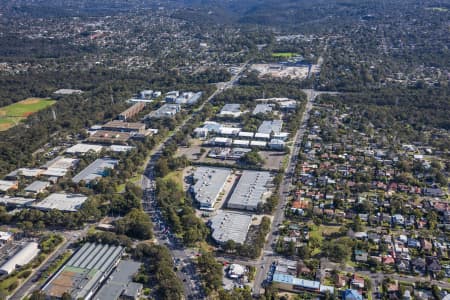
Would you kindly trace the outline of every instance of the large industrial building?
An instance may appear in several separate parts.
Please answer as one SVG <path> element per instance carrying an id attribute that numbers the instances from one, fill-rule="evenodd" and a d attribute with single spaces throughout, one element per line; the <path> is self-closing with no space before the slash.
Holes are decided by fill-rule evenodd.
<path id="1" fill-rule="evenodd" d="M 39 252 L 38 243 L 34 242 L 29 242 L 15 254 L 3 264 L 0 268 L 0 275 L 6 275 L 12 273 L 17 267 L 21 267 L 27 264 L 33 260 Z"/>
<path id="2" fill-rule="evenodd" d="M 88 198 L 87 196 L 80 194 L 53 193 L 47 197 L 40 201 L 31 205 L 33 208 L 47 211 L 54 209 L 67 212 L 74 212 L 79 210 L 82 205 Z"/>
<path id="3" fill-rule="evenodd" d="M 272 175 L 268 172 L 260 171 L 255 171 L 245 170 L 242 174 L 228 202 L 227 207 L 229 208 L 245 210 L 256 211 L 259 205 L 263 203 L 264 197 L 268 190 L 267 186 L 272 179 Z"/>
<path id="4" fill-rule="evenodd" d="M 194 184 L 191 188 L 192 193 L 194 194 L 195 200 L 199 203 L 200 209 L 207 210 L 213 210 L 216 202 L 226 183 L 228 178 L 231 173 L 230 169 L 220 168 L 198 167 L 193 174 Z"/>
<path id="5" fill-rule="evenodd" d="M 173 103 L 182 105 L 186 104 L 189 105 L 193 105 L 198 102 L 202 95 L 202 92 L 196 92 L 198 93 L 190 92 L 186 92 L 180 93 L 177 91 L 174 91 L 167 93 L 165 99 L 166 103 Z"/>
<path id="6" fill-rule="evenodd" d="M 141 263 L 130 260 L 124 260 L 120 261 L 115 270 L 111 275 L 106 283 L 102 287 L 94 297 L 93 300 L 114 300 L 126 298 L 129 299 L 138 299 L 143 287 L 142 284 L 133 282 L 133 277 L 139 270 Z"/>
<path id="7" fill-rule="evenodd" d="M 109 276 L 119 261 L 124 251 L 122 246 L 99 244 L 85 243 L 69 260 L 44 286 L 41 290 L 49 297 L 60 299 L 64 293 L 68 293 L 74 299 L 81 299 L 88 300 L 92 298 L 101 285 Z"/>
<path id="8" fill-rule="evenodd" d="M 87 183 L 101 177 L 108 175 L 107 172 L 108 169 L 114 169 L 118 163 L 118 160 L 114 159 L 105 158 L 101 158 L 96 160 L 88 166 L 75 176 L 72 180 L 75 183 L 79 183 L 80 181 L 84 181 Z"/>
<path id="9" fill-rule="evenodd" d="M 212 237 L 217 243 L 222 244 L 226 243 L 229 240 L 242 244 L 245 242 L 247 235 L 249 229 L 252 221 L 252 216 L 247 214 L 237 212 L 218 210 L 216 215 L 210 219 L 209 224 L 211 228 L 212 233 Z"/>

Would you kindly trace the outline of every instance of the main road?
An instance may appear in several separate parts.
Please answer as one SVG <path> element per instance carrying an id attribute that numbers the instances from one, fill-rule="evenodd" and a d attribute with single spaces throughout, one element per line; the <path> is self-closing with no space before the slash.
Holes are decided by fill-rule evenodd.
<path id="1" fill-rule="evenodd" d="M 165 146 L 175 134 L 191 121 L 194 115 L 201 111 L 207 103 L 215 97 L 227 89 L 237 85 L 240 78 L 249 63 L 245 62 L 238 70 L 238 72 L 227 82 L 223 82 L 216 85 L 217 89 L 189 116 L 179 125 L 162 141 L 152 150 L 146 163 L 146 167 L 144 173 L 141 178 L 141 187 L 144 193 L 142 201 L 144 211 L 150 215 L 154 224 L 154 230 L 156 241 L 160 244 L 166 245 L 169 249 L 177 267 L 177 276 L 183 282 L 185 295 L 187 299 L 202 299 L 204 296 L 200 288 L 200 279 L 196 273 L 194 262 L 191 259 L 193 255 L 186 249 L 182 246 L 180 242 L 176 241 L 170 233 L 169 228 L 165 223 L 157 204 L 156 197 L 156 186 L 154 168 L 156 163 L 160 157 Z"/>
<path id="2" fill-rule="evenodd" d="M 279 189 L 279 201 L 274 214 L 271 229 L 266 240 L 262 255 L 256 264 L 258 266 L 253 287 L 253 295 L 260 295 L 262 285 L 268 271 L 272 263 L 282 257 L 276 255 L 272 249 L 278 238 L 277 234 L 278 226 L 283 222 L 285 217 L 284 213 L 287 202 L 288 196 L 292 188 L 292 181 L 297 163 L 303 137 L 306 131 L 307 125 L 314 100 L 319 93 L 313 90 L 303 90 L 307 96 L 307 102 L 301 118 L 300 125 L 294 138 L 294 144 L 292 150 L 289 155 L 288 164 L 285 171 L 282 182 Z"/>

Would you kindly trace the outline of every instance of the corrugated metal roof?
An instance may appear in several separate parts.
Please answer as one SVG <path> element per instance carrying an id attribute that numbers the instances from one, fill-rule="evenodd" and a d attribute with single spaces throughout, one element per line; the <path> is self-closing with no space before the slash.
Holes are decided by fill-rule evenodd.
<path id="1" fill-rule="evenodd" d="M 263 133 L 270 134 L 275 133 L 273 134 L 278 134 L 280 133 L 282 129 L 283 121 L 281 120 L 273 120 L 271 121 L 263 121 L 263 123 L 259 126 L 258 131 L 258 133 Z"/>
<path id="2" fill-rule="evenodd" d="M 194 172 L 193 176 L 196 183 L 192 186 L 192 190 L 195 196 L 195 199 L 199 202 L 201 207 L 213 207 L 224 186 L 231 171 L 230 169 L 218 168 L 198 167 Z"/>
<path id="3" fill-rule="evenodd" d="M 233 193 L 228 202 L 228 207 L 233 208 L 241 209 L 256 210 L 259 203 L 262 203 L 264 193 L 268 191 L 266 186 L 270 182 L 272 178 L 269 172 L 258 171 L 254 171 L 244 170 L 240 179 L 238 183 L 235 188 Z"/>
<path id="4" fill-rule="evenodd" d="M 0 274 L 9 274 L 15 270 L 16 266 L 22 266 L 28 264 L 39 252 L 38 245 L 39 247 L 38 243 L 34 242 L 29 242 L 20 250 L 5 263 L 0 267 Z"/>
<path id="5" fill-rule="evenodd" d="M 118 164 L 118 160 L 114 159 L 102 158 L 96 160 L 88 166 L 75 176 L 74 176 L 72 180 L 75 184 L 83 180 L 87 182 L 91 181 L 98 178 L 103 177 L 106 169 L 114 169 L 117 164 Z"/>
<path id="6" fill-rule="evenodd" d="M 210 224 L 212 231 L 212 236 L 215 241 L 219 243 L 224 243 L 229 240 L 232 240 L 237 243 L 244 243 L 246 239 L 247 233 L 252 221 L 252 216 L 245 214 L 236 212 L 219 210 L 215 216 L 211 218 Z"/>
<path id="7" fill-rule="evenodd" d="M 141 264 L 137 262 L 128 260 L 124 260 L 119 263 L 115 271 L 110 277 L 108 281 L 98 292 L 93 299 L 98 300 L 115 300 L 119 298 L 122 293 L 126 290 L 133 278 L 133 275 L 138 272 Z M 132 288 L 135 285 L 131 285 Z"/>
<path id="8" fill-rule="evenodd" d="M 290 284 L 308 289 L 319 290 L 320 288 L 320 282 L 318 281 L 314 281 L 303 279 L 297 278 L 291 275 L 279 273 L 275 273 L 273 276 L 273 282 L 283 283 L 286 284 Z"/>

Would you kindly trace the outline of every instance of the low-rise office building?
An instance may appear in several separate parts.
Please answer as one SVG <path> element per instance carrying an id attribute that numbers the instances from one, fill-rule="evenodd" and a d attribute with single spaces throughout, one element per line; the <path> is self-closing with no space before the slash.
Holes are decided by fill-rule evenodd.
<path id="1" fill-rule="evenodd" d="M 146 103 L 144 102 L 137 102 L 127 109 L 118 115 L 119 120 L 121 120 L 125 121 L 135 116 L 145 108 Z"/>
<path id="2" fill-rule="evenodd" d="M 145 116 L 145 119 L 149 119 L 154 118 L 154 119 L 163 118 L 172 118 L 178 113 L 181 111 L 181 106 L 178 104 L 165 104 L 158 109 L 152 112 Z"/>
<path id="3" fill-rule="evenodd" d="M 250 143 L 250 147 L 257 148 L 263 148 L 267 147 L 267 142 L 263 141 L 251 141 Z"/>
<path id="4" fill-rule="evenodd" d="M 268 147 L 271 149 L 275 150 L 279 150 L 280 151 L 285 149 L 285 142 L 281 140 L 277 139 L 271 139 L 269 143 L 268 142 Z"/>
<path id="5" fill-rule="evenodd" d="M 282 131 L 283 121 L 281 120 L 273 120 L 271 121 L 263 121 L 261 125 L 260 125 L 258 129 L 258 133 L 265 133 L 270 135 L 273 134 L 278 134 Z"/>
<path id="6" fill-rule="evenodd" d="M 102 129 L 106 131 L 112 131 L 123 132 L 134 133 L 145 134 L 145 131 L 146 127 L 144 123 L 136 122 L 127 122 L 115 120 L 107 123 L 102 126 Z"/>
<path id="7" fill-rule="evenodd" d="M 232 139 L 230 138 L 219 137 L 215 137 L 211 139 L 210 139 L 208 143 L 213 146 L 226 147 L 228 147 L 232 145 Z"/>
<path id="8" fill-rule="evenodd" d="M 181 93 L 169 92 L 166 96 L 165 100 L 167 103 L 171 103 L 183 105 L 193 105 L 197 103 L 200 99 L 202 95 L 202 92 L 196 92 L 198 93 L 190 92 L 185 92 Z"/>
<path id="9" fill-rule="evenodd" d="M 8 232 L 0 231 L 0 246 L 7 244 L 13 241 L 14 237 L 13 233 L 12 232 Z"/>
<path id="10" fill-rule="evenodd" d="M 69 148 L 65 151 L 65 153 L 77 155 L 82 155 L 87 153 L 91 151 L 97 153 L 99 153 L 103 148 L 103 146 L 99 145 L 87 144 L 83 143 L 79 143 Z"/>
<path id="11" fill-rule="evenodd" d="M 321 284 L 320 281 L 316 281 L 298 278 L 291 275 L 280 273 L 275 272 L 273 276 L 272 281 L 275 286 L 281 290 L 297 293 L 302 291 L 306 291 L 314 293 L 325 293 L 329 292 L 330 294 L 334 294 L 334 287 Z"/>

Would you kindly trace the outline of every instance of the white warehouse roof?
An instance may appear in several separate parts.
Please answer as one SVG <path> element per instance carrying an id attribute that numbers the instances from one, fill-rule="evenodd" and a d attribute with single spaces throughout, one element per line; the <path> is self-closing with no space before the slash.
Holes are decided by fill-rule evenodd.
<path id="1" fill-rule="evenodd" d="M 221 127 L 219 130 L 219 134 L 224 135 L 237 135 L 241 130 L 241 128 L 227 127 Z"/>
<path id="2" fill-rule="evenodd" d="M 248 147 L 250 143 L 250 141 L 248 140 L 233 140 L 233 144 L 234 146 L 243 147 Z"/>
<path id="3" fill-rule="evenodd" d="M 16 268 L 16 266 L 23 266 L 27 264 L 39 253 L 38 244 L 39 243 L 33 242 L 29 242 L 19 251 L 5 263 L 0 267 L 0 274 L 9 274 L 13 272 Z"/>
<path id="4" fill-rule="evenodd" d="M 192 192 L 194 193 L 196 201 L 200 202 L 200 208 L 207 209 L 212 209 L 220 194 L 231 172 L 230 169 L 220 168 L 198 167 L 194 172 L 193 176 L 195 183 L 192 187 Z"/>
<path id="5" fill-rule="evenodd" d="M 37 203 L 30 205 L 37 209 L 48 210 L 55 209 L 63 211 L 74 212 L 78 210 L 81 206 L 88 198 L 87 196 L 80 194 L 71 194 L 59 193 L 55 193 L 50 195 L 41 201 Z"/>
<path id="6" fill-rule="evenodd" d="M 258 171 L 254 171 L 244 170 L 240 179 L 238 183 L 235 188 L 233 193 L 228 202 L 228 208 L 232 208 L 246 210 L 256 210 L 259 204 L 263 202 L 263 196 L 268 190 L 266 186 L 272 178 L 269 172 Z"/>
<path id="7" fill-rule="evenodd" d="M 241 137 L 248 138 L 252 138 L 254 137 L 254 133 L 252 132 L 246 132 L 243 131 L 239 132 L 238 136 Z"/>
<path id="8" fill-rule="evenodd" d="M 243 244 L 246 239 L 248 231 L 252 221 L 252 217 L 251 215 L 235 212 L 219 210 L 215 216 L 211 218 L 210 222 L 210 226 L 212 230 L 212 238 L 218 243 L 224 243 L 228 241 L 228 240 L 232 240 L 237 243 Z"/>

